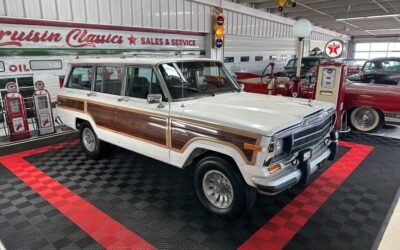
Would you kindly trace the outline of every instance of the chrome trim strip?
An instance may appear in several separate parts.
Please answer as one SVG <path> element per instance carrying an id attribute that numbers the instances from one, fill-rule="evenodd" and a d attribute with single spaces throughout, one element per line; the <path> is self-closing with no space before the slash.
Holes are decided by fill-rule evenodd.
<path id="1" fill-rule="evenodd" d="M 323 123 L 324 120 L 317 123 L 313 123 L 305 126 L 303 123 L 299 123 L 299 124 L 285 130 L 279 132 L 274 135 L 273 138 L 281 138 L 285 137 L 289 135 L 293 135 L 294 133 L 299 132 L 303 130 L 317 126 Z M 327 111 L 329 115 L 327 116 L 331 116 L 336 113 L 336 111 L 335 109 L 331 109 Z M 319 113 L 318 111 L 317 114 Z"/>
<path id="2" fill-rule="evenodd" d="M 305 135 L 306 136 L 300 137 L 298 138 L 293 140 L 293 142 L 297 142 L 298 141 L 306 138 L 319 133 L 323 132 L 327 127 L 333 125 L 330 123 L 329 122 L 326 126 L 319 130 L 313 133 Z"/>

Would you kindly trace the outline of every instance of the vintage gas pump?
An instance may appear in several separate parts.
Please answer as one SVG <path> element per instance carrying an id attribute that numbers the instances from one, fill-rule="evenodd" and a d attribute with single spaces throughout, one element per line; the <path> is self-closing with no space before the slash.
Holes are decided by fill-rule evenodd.
<path id="1" fill-rule="evenodd" d="M 337 116 L 335 127 L 340 133 L 349 132 L 350 130 L 347 125 L 347 118 L 346 113 L 343 109 L 345 89 L 345 85 L 347 72 L 347 68 L 344 64 L 335 62 L 326 62 L 319 65 L 318 70 L 317 80 L 315 88 L 315 93 L 314 99 L 316 100 L 330 102 L 336 104 Z"/>
<path id="2" fill-rule="evenodd" d="M 5 97 L 5 106 L 7 114 L 6 119 L 7 117 L 7 122 L 10 132 L 10 137 L 11 141 L 19 140 L 22 139 L 29 138 L 29 130 L 25 108 L 24 100 L 21 94 L 17 92 L 17 87 L 15 82 L 10 82 L 6 84 L 6 88 L 8 92 Z"/>
<path id="3" fill-rule="evenodd" d="M 44 81 L 37 81 L 35 84 L 35 90 L 33 94 L 33 100 L 35 105 L 35 109 L 37 118 L 37 122 L 39 129 L 39 135 L 49 134 L 55 132 L 55 128 L 52 110 L 51 104 L 50 100 L 51 100 L 50 96 L 48 92 L 45 88 Z"/>

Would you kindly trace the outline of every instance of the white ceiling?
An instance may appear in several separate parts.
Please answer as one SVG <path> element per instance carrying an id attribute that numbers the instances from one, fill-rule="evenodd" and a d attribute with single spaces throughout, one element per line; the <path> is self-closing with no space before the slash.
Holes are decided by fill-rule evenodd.
<path id="1" fill-rule="evenodd" d="M 400 0 L 297 0 L 297 6 L 294 8 L 290 6 L 286 6 L 282 13 L 277 10 L 277 0 L 230 0 L 256 9 L 267 11 L 279 15 L 296 19 L 305 18 L 309 20 L 315 25 L 342 33 L 357 37 L 370 36 L 400 36 Z"/>

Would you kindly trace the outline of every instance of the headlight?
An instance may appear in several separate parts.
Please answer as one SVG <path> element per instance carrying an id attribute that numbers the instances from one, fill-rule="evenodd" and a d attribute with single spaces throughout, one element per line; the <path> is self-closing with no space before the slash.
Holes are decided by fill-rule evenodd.
<path id="1" fill-rule="evenodd" d="M 275 141 L 275 147 L 274 156 L 279 155 L 283 152 L 283 139 L 279 139 Z"/>
<path id="2" fill-rule="evenodd" d="M 277 139 L 271 143 L 269 147 L 269 152 L 272 157 L 279 155 L 283 152 L 284 146 L 284 144 L 283 139 Z"/>

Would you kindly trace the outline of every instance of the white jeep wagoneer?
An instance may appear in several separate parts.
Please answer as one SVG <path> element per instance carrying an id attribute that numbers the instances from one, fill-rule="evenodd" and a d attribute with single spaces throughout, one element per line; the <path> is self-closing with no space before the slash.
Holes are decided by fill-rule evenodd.
<path id="1" fill-rule="evenodd" d="M 257 192 L 268 195 L 274 195 L 304 180 L 306 182 L 327 159 L 332 160 L 336 152 L 338 138 L 332 127 L 336 118 L 334 105 L 329 103 L 277 96 L 270 96 L 243 92 L 240 87 L 224 67 L 221 62 L 209 59 L 189 58 L 143 58 L 132 57 L 126 58 L 78 59 L 70 63 L 63 88 L 59 92 L 57 106 L 60 118 L 69 127 L 79 130 L 82 148 L 91 158 L 98 159 L 105 153 L 107 145 L 113 144 L 159 160 L 180 168 L 194 167 L 194 186 L 199 200 L 208 211 L 225 219 L 234 219 L 253 206 Z"/>

